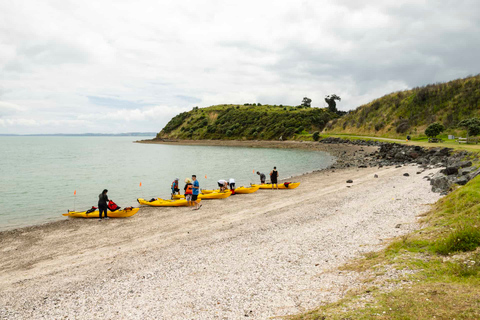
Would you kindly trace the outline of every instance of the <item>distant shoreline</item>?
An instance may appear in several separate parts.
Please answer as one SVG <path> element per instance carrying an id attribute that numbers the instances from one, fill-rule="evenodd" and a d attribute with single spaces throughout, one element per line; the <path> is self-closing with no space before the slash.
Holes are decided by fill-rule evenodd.
<path id="1" fill-rule="evenodd" d="M 156 136 L 157 133 L 151 132 L 132 132 L 130 133 L 120 133 L 116 134 L 100 133 L 92 133 L 70 134 L 63 133 L 51 134 L 0 134 L 0 137 L 26 137 L 39 136 L 43 137 L 58 136 L 71 136 L 80 137 L 87 136 L 85 137 L 110 136 L 120 137 L 127 136 L 136 136 L 143 137 L 152 136 Z"/>
<path id="2" fill-rule="evenodd" d="M 168 140 L 142 140 L 136 141 L 136 143 L 151 144 L 181 145 L 204 146 L 222 146 L 235 147 L 258 148 L 268 148 L 291 149 L 298 149 L 314 151 L 322 151 L 327 152 L 338 158 L 346 158 L 347 161 L 354 153 L 362 148 L 361 146 L 357 146 L 344 144 L 324 144 L 313 141 L 300 141 L 290 140 L 284 141 L 262 140 Z M 376 150 L 376 147 L 368 147 L 369 149 Z M 364 146 L 363 149 L 368 148 Z"/>

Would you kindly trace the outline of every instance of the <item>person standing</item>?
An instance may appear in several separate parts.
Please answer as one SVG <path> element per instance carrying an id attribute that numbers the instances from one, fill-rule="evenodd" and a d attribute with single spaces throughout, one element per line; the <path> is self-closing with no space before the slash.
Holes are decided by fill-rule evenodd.
<path id="1" fill-rule="evenodd" d="M 259 173 L 261 172 L 257 171 L 257 175 L 261 176 L 260 177 L 260 181 L 262 185 L 265 184 L 266 178 L 265 174 L 263 173 Z"/>
<path id="2" fill-rule="evenodd" d="M 188 178 L 186 178 L 185 181 L 184 194 L 189 206 L 193 205 L 192 200 L 193 186 L 190 179 Z"/>
<path id="3" fill-rule="evenodd" d="M 105 188 L 101 194 L 99 194 L 98 208 L 99 210 L 99 221 L 102 221 L 102 211 L 104 214 L 105 219 L 109 219 L 108 215 L 107 217 L 107 212 L 108 204 L 109 200 L 107 194 L 108 190 L 106 189 Z"/>
<path id="4" fill-rule="evenodd" d="M 199 206 L 198 198 L 199 192 L 200 194 L 200 189 L 198 180 L 196 179 L 196 175 L 192 175 L 193 184 L 192 193 L 192 201 L 195 205 L 195 208 L 192 210 L 199 210 L 202 205 L 200 204 Z"/>
<path id="5" fill-rule="evenodd" d="M 272 186 L 272 190 L 274 187 L 275 184 L 277 191 L 278 189 L 278 178 L 279 174 L 275 166 L 274 168 L 270 173 L 271 182 Z"/>

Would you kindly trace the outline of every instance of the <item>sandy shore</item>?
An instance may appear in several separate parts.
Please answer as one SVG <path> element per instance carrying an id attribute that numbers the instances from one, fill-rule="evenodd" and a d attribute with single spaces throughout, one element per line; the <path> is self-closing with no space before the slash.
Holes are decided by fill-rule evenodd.
<path id="1" fill-rule="evenodd" d="M 418 167 L 331 170 L 299 176 L 300 187 L 293 190 L 262 190 L 250 195 L 236 195 L 224 200 L 204 201 L 201 210 L 193 211 L 189 208 L 142 208 L 134 218 L 103 221 L 72 219 L 46 225 L 0 233 L 0 319 L 238 319 L 242 318 L 263 319 L 301 312 L 342 297 L 346 290 L 358 285 L 355 274 L 340 272 L 335 269 L 350 259 L 369 251 L 381 249 L 389 239 L 417 228 L 416 216 L 429 208 L 440 196 L 430 191 L 429 183 L 421 178 L 435 169 L 417 175 Z M 346 179 L 353 179 L 353 184 L 347 184 Z"/>

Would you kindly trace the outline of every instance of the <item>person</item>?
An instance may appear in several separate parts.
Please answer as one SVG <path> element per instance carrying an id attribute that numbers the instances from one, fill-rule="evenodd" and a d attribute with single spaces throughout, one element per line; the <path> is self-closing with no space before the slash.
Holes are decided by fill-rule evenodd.
<path id="1" fill-rule="evenodd" d="M 234 178 L 230 178 L 229 181 L 229 185 L 230 189 L 232 192 L 232 194 L 235 194 L 235 180 Z"/>
<path id="2" fill-rule="evenodd" d="M 107 211 L 108 205 L 107 205 L 109 201 L 107 194 L 108 190 L 106 189 L 104 189 L 101 194 L 99 194 L 98 208 L 99 210 L 99 221 L 102 221 L 102 211 L 104 214 L 105 219 L 109 219 L 109 217 L 107 215 Z"/>
<path id="3" fill-rule="evenodd" d="M 190 179 L 188 178 L 186 178 L 185 181 L 184 194 L 189 206 L 193 205 L 192 200 L 193 186 Z"/>
<path id="4" fill-rule="evenodd" d="M 175 179 L 172 183 L 171 188 L 172 192 L 172 196 L 173 198 L 173 194 L 174 196 L 176 192 L 180 195 L 179 184 L 179 180 L 180 179 L 176 178 Z"/>
<path id="5" fill-rule="evenodd" d="M 225 191 L 228 186 L 228 182 L 226 180 L 222 179 L 219 179 L 221 180 L 217 180 L 219 181 L 217 182 L 220 189 L 220 193 L 221 192 Z"/>
<path id="6" fill-rule="evenodd" d="M 198 196 L 200 192 L 200 189 L 198 180 L 196 179 L 196 175 L 192 175 L 193 184 L 192 197 L 192 201 L 195 205 L 195 208 L 192 210 L 199 210 L 202 205 L 197 201 Z"/>
<path id="7" fill-rule="evenodd" d="M 265 184 L 266 178 L 265 174 L 263 173 L 259 173 L 261 172 L 257 171 L 257 175 L 261 176 L 260 177 L 260 181 L 262 185 Z"/>
<path id="8" fill-rule="evenodd" d="M 275 184 L 277 191 L 278 189 L 278 178 L 279 174 L 275 166 L 274 169 L 270 172 L 270 176 L 272 187 L 273 190 L 274 186 Z"/>

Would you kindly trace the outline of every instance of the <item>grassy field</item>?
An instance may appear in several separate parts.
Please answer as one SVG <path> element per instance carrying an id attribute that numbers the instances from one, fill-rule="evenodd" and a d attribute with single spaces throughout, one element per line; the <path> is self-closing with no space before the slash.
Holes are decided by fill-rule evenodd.
<path id="1" fill-rule="evenodd" d="M 363 272 L 369 276 L 365 278 L 363 289 L 351 292 L 344 299 L 336 303 L 323 306 L 316 310 L 288 318 L 293 320 L 334 319 L 480 319 L 480 175 L 463 187 L 459 188 L 440 200 L 422 219 L 425 227 L 418 231 L 394 240 L 384 251 L 368 254 L 363 258 L 344 266 L 345 270 Z M 385 280 L 381 284 L 375 281 L 376 275 L 381 275 L 392 269 L 403 271 L 398 278 Z"/>

